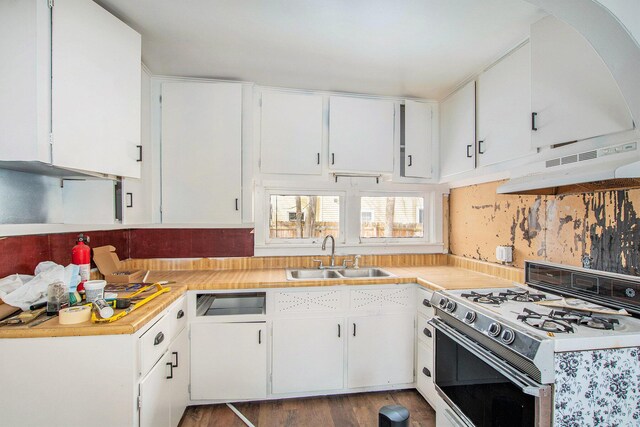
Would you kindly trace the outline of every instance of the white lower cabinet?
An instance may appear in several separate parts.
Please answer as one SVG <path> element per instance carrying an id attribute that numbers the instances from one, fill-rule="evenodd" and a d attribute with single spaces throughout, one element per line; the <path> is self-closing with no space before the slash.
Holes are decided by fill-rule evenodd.
<path id="1" fill-rule="evenodd" d="M 348 388 L 354 388 L 398 384 L 413 383 L 414 374 L 414 335 L 414 313 L 408 314 L 396 314 L 352 317 L 348 318 Z"/>
<path id="2" fill-rule="evenodd" d="M 149 372 L 147 376 L 140 382 L 140 395 L 139 399 L 140 417 L 140 427 L 159 427 L 164 426 L 169 427 L 171 424 L 171 390 L 169 385 L 171 365 L 171 355 L 167 352 L 155 365 Z"/>
<path id="3" fill-rule="evenodd" d="M 192 323 L 191 328 L 191 400 L 212 400 L 219 399 L 230 400 L 257 399 L 266 397 L 267 383 L 267 338 L 265 321 L 252 323 Z"/>
<path id="4" fill-rule="evenodd" d="M 170 348 L 171 365 L 171 371 L 172 377 L 169 383 L 171 398 L 171 427 L 177 427 L 188 404 L 189 400 L 189 340 L 187 328 L 184 328 L 175 339 Z"/>
<path id="5" fill-rule="evenodd" d="M 273 351 L 272 384 L 272 393 L 292 393 L 310 391 L 335 390 L 343 388 L 344 359 L 344 319 L 340 317 L 323 318 L 278 319 L 273 322 L 273 336 L 272 347 Z"/>

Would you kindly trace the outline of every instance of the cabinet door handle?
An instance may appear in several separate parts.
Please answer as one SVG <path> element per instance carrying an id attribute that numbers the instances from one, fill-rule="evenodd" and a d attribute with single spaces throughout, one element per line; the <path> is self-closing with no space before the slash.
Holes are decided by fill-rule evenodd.
<path id="1" fill-rule="evenodd" d="M 239 200 L 237 197 L 235 200 L 235 210 L 238 211 L 239 209 Z"/>
<path id="2" fill-rule="evenodd" d="M 170 367 L 170 374 L 165 378 L 168 379 L 172 379 L 173 377 L 173 366 L 172 362 L 167 362 L 166 365 Z"/>
<path id="3" fill-rule="evenodd" d="M 184 317 L 184 312 L 183 310 L 179 310 L 179 312 L 177 314 L 177 319 L 182 319 L 180 318 Z"/>
<path id="4" fill-rule="evenodd" d="M 331 155 L 332 161 L 331 159 L 331 164 L 334 165 L 335 163 L 335 155 L 333 152 Z"/>
<path id="5" fill-rule="evenodd" d="M 427 377 L 431 377 L 431 372 L 425 367 L 423 367 L 423 371 L 422 369 L 423 374 L 427 376 Z"/>
<path id="6" fill-rule="evenodd" d="M 536 131 L 538 130 L 536 122 L 537 116 L 537 112 L 532 112 L 531 115 L 531 129 L 532 131 Z"/>
<path id="7" fill-rule="evenodd" d="M 156 346 L 163 342 L 165 337 L 163 333 L 164 332 L 160 332 L 155 336 L 154 341 L 154 346 Z"/>
<path id="8" fill-rule="evenodd" d="M 172 352 L 172 355 L 175 356 L 175 363 L 171 366 L 177 368 L 179 364 L 178 359 L 179 361 L 178 356 L 178 352 Z"/>
<path id="9" fill-rule="evenodd" d="M 135 161 L 139 162 L 142 162 L 142 145 L 137 145 L 138 151 L 138 159 Z"/>
<path id="10" fill-rule="evenodd" d="M 426 336 L 430 338 L 432 337 L 432 333 L 431 332 L 428 328 L 424 328 L 423 332 Z"/>
<path id="11" fill-rule="evenodd" d="M 338 336 L 340 339 L 341 335 L 341 324 L 338 324 Z"/>
<path id="12" fill-rule="evenodd" d="M 429 300 L 428 299 L 424 299 L 423 301 L 423 305 L 427 307 L 432 307 L 432 306 Z"/>
<path id="13" fill-rule="evenodd" d="M 258 343 L 261 344 L 261 329 L 259 330 L 258 339 Z"/>
<path id="14" fill-rule="evenodd" d="M 129 192 L 127 193 L 126 194 L 126 207 L 129 208 L 133 207 L 133 194 Z"/>
<path id="15" fill-rule="evenodd" d="M 466 148 L 466 157 L 468 158 L 472 158 L 472 154 L 471 154 L 470 150 L 472 147 L 472 145 L 467 145 Z"/>
<path id="16" fill-rule="evenodd" d="M 483 145 L 485 141 L 483 140 L 479 140 L 478 143 L 478 152 L 479 154 L 483 154 L 486 152 L 483 149 Z"/>
<path id="17" fill-rule="evenodd" d="M 412 165 L 412 155 L 408 155 L 409 163 L 408 162 L 408 167 L 411 167 Z"/>
<path id="18" fill-rule="evenodd" d="M 356 325 L 357 324 L 353 323 L 353 336 L 356 337 Z"/>
<path id="19" fill-rule="evenodd" d="M 317 153 L 317 165 L 320 165 L 320 153 Z"/>

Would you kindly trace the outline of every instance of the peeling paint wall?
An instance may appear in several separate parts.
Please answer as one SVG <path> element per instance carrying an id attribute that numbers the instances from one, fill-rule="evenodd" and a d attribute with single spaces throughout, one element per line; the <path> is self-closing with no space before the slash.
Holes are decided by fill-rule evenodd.
<path id="1" fill-rule="evenodd" d="M 498 195 L 495 190 L 503 182 L 494 182 L 484 184 L 452 189 L 449 200 L 450 206 L 450 250 L 452 254 L 496 263 L 495 248 L 499 245 L 512 245 L 514 249 L 514 266 L 522 268 L 526 259 L 538 259 L 578 266 L 582 265 L 582 256 L 590 256 L 593 269 L 636 275 L 640 275 L 640 220 L 637 215 L 636 207 L 640 208 L 640 189 L 609 191 L 561 196 Z"/>

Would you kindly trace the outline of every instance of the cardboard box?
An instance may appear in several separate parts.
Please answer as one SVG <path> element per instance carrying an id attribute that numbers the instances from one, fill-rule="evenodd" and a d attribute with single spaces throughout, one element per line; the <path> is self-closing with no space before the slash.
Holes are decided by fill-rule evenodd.
<path id="1" fill-rule="evenodd" d="M 140 282 L 143 278 L 146 272 L 143 270 L 124 270 L 122 267 L 122 262 L 119 258 L 116 252 L 116 248 L 110 245 L 93 248 L 93 259 L 101 274 L 105 275 L 105 280 L 109 283 L 133 283 Z"/>

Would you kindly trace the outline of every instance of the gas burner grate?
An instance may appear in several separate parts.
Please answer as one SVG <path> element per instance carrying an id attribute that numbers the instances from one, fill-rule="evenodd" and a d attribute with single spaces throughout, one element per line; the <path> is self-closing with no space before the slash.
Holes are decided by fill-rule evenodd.
<path id="1" fill-rule="evenodd" d="M 503 297 L 509 300 L 517 302 L 536 302 L 541 301 L 546 299 L 546 295 L 537 293 L 532 293 L 529 291 L 525 291 L 519 292 L 511 290 L 508 290 L 499 294 L 499 296 Z"/>
<path id="2" fill-rule="evenodd" d="M 525 308 L 524 313 L 518 316 L 517 319 L 532 327 L 543 331 L 557 333 L 573 333 L 574 330 L 570 323 L 562 319 L 552 318 L 547 315 L 542 315 L 529 309 Z"/>
<path id="3" fill-rule="evenodd" d="M 470 300 L 477 303 L 484 304 L 499 305 L 507 300 L 505 297 L 498 295 L 494 295 L 493 292 L 487 293 L 480 293 L 473 291 L 470 293 L 465 293 L 461 294 L 461 296 Z"/>
<path id="4" fill-rule="evenodd" d="M 574 310 L 553 310 L 549 313 L 548 317 L 558 320 L 563 320 L 567 322 L 585 326 L 589 328 L 603 330 L 615 330 L 615 325 L 619 324 L 619 320 L 612 318 L 607 318 L 599 316 L 594 316 L 594 314 L 590 312 L 582 312 Z"/>

